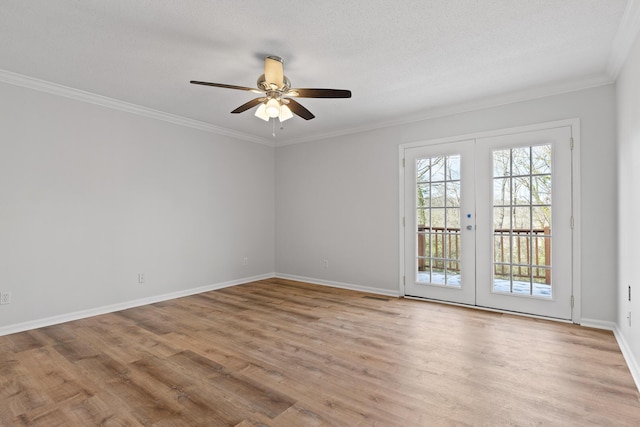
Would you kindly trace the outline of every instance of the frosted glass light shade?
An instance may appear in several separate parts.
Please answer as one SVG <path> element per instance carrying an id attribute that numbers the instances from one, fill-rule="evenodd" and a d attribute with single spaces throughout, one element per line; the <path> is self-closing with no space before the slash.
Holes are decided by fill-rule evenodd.
<path id="1" fill-rule="evenodd" d="M 275 99 L 270 99 L 266 104 L 265 112 L 269 117 L 274 118 L 278 117 L 280 114 L 280 103 Z"/>
<path id="2" fill-rule="evenodd" d="M 270 117 L 267 115 L 266 110 L 266 106 L 263 102 L 257 109 L 255 113 L 255 116 L 265 121 L 269 121 Z"/>
<path id="3" fill-rule="evenodd" d="M 282 105 L 280 109 L 280 113 L 279 118 L 280 122 L 283 122 L 293 117 L 293 114 L 287 105 Z"/>

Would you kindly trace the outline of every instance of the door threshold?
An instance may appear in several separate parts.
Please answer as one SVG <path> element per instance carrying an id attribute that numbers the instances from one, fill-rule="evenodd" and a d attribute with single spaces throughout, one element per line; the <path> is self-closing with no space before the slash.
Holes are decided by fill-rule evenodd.
<path id="1" fill-rule="evenodd" d="M 479 310 L 504 314 L 508 314 L 536 319 L 553 321 L 561 323 L 573 324 L 580 325 L 571 320 L 544 316 L 527 313 L 506 310 L 487 307 L 448 301 L 416 296 L 404 295 L 403 298 L 443 304 L 448 305 Z"/>

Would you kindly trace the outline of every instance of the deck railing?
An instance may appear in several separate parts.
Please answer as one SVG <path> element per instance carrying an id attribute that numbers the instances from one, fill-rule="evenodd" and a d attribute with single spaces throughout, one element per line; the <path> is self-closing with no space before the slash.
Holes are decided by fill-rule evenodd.
<path id="1" fill-rule="evenodd" d="M 551 240 L 550 229 L 548 227 L 541 229 L 494 229 L 494 275 L 500 278 L 531 281 L 551 284 Z M 451 272 L 460 272 L 460 228 L 446 227 L 429 227 L 419 224 L 418 229 L 418 271 L 426 271 L 431 267 L 436 270 L 447 270 Z"/>

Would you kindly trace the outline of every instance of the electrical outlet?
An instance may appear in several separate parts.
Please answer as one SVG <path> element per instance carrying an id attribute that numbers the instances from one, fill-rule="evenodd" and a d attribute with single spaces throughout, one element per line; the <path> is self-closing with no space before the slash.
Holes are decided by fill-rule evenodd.
<path id="1" fill-rule="evenodd" d="M 324 266 L 324 268 L 329 268 L 329 261 L 326 259 L 323 260 Z"/>
<path id="2" fill-rule="evenodd" d="M 249 260 L 248 257 L 244 257 L 243 261 L 243 265 L 246 266 L 249 264 Z"/>
<path id="3" fill-rule="evenodd" d="M 0 292 L 0 305 L 10 304 L 11 302 L 11 292 Z"/>
<path id="4" fill-rule="evenodd" d="M 143 273 L 139 273 L 138 276 L 138 283 L 140 284 L 144 284 L 145 282 L 145 274 Z"/>

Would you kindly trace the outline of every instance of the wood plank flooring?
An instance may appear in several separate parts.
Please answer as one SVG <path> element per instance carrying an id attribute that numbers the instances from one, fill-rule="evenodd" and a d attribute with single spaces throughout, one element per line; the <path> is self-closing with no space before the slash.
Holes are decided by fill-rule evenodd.
<path id="1" fill-rule="evenodd" d="M 640 425 L 640 397 L 612 333 L 578 326 L 411 300 L 391 298 L 279 279 L 271 279 L 26 332 L 0 337 L 0 425 L 5 426 L 274 426 L 636 426 Z"/>

